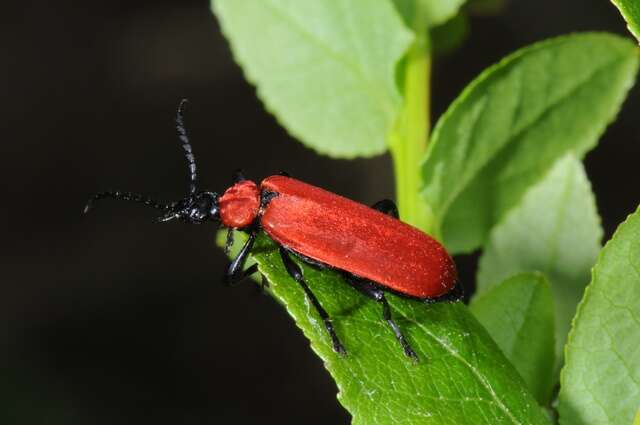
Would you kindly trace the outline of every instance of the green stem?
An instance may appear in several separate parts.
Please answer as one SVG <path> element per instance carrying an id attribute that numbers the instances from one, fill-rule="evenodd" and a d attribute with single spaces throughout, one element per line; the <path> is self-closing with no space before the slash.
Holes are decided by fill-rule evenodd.
<path id="1" fill-rule="evenodd" d="M 422 185 L 420 168 L 428 141 L 430 122 L 430 83 L 431 59 L 428 32 L 424 30 L 424 34 L 420 34 L 410 49 L 402 77 L 404 90 L 404 104 L 403 109 L 390 136 L 390 150 L 393 161 L 396 180 L 396 197 L 401 218 L 416 227 L 428 232 L 432 231 L 433 219 L 429 209 L 419 193 Z"/>

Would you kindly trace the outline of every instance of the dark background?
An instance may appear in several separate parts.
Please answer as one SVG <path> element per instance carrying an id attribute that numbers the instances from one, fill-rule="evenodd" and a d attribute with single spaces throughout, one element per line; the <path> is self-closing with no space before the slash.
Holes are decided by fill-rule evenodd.
<path id="1" fill-rule="evenodd" d="M 335 400 L 335 385 L 285 312 L 269 298 L 259 295 L 251 284 L 229 289 L 218 284 L 226 259 L 214 245 L 214 227 L 153 223 L 154 212 L 130 204 L 105 202 L 91 216 L 81 218 L 80 211 L 89 193 L 106 188 L 120 188 L 147 193 L 161 199 L 178 199 L 185 190 L 185 165 L 173 128 L 174 112 L 180 97 L 192 100 L 186 118 L 194 146 L 203 187 L 219 191 L 229 184 L 231 171 L 240 166 L 257 179 L 283 169 L 304 180 L 367 203 L 393 196 L 392 171 L 388 156 L 368 160 L 340 161 L 317 156 L 290 138 L 263 109 L 236 66 L 206 1 L 23 1 L 3 7 L 0 76 L 2 81 L 0 180 L 1 189 L 2 263 L 0 302 L 0 424 L 212 424 L 216 423 L 347 424 L 350 418 Z M 433 78 L 434 116 L 438 115 L 479 71 L 518 47 L 551 36 L 580 30 L 607 30 L 627 35 L 624 24 L 614 7 L 606 0 L 513 0 L 501 16 L 471 18 L 471 36 L 459 51 L 437 60 Z M 586 158 L 586 166 L 593 183 L 607 236 L 640 202 L 637 165 L 640 133 L 638 91 L 634 88 L 617 122 L 610 127 L 600 146 Z M 474 258 L 460 258 L 463 281 L 472 282 Z"/>

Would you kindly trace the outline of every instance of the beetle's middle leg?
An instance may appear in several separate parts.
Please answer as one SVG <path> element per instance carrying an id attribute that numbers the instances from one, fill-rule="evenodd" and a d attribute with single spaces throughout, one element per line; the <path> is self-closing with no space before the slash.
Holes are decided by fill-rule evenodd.
<path id="1" fill-rule="evenodd" d="M 352 283 L 353 286 L 367 296 L 373 299 L 382 305 L 382 313 L 383 319 L 391 328 L 397 340 L 402 347 L 405 355 L 415 361 L 418 361 L 418 357 L 402 333 L 399 327 L 391 317 L 391 309 L 385 295 L 384 291 L 369 281 L 361 279 L 351 276 L 347 276 L 348 280 Z"/>
<path id="2" fill-rule="evenodd" d="M 334 351 L 342 355 L 346 355 L 346 351 L 336 334 L 331 320 L 328 314 L 321 305 L 305 281 L 303 275 L 301 268 L 293 261 L 285 248 L 280 247 L 280 254 L 283 262 L 288 273 L 294 280 L 300 284 L 306 295 L 313 305 L 322 319 L 325 327 L 331 338 Z"/>

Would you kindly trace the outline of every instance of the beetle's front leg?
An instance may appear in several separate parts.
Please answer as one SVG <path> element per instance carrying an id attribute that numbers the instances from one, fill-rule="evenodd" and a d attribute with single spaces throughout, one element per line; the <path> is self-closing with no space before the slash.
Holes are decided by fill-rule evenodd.
<path id="1" fill-rule="evenodd" d="M 229 255 L 233 246 L 234 242 L 234 229 L 230 227 L 227 231 L 224 250 L 225 255 Z"/>
<path id="2" fill-rule="evenodd" d="M 244 268 L 246 261 L 256 239 L 256 231 L 251 231 L 247 240 L 237 256 L 232 261 L 225 275 L 225 283 L 232 285 L 241 281 L 245 278 L 258 271 L 257 264 L 252 265 L 246 271 Z"/>

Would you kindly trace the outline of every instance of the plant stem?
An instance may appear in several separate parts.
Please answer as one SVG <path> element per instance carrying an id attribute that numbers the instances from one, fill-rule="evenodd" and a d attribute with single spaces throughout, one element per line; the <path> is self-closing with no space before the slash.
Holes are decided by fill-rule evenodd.
<path id="1" fill-rule="evenodd" d="M 428 207 L 419 192 L 422 184 L 421 177 L 421 166 L 428 140 L 430 123 L 430 84 L 431 58 L 428 31 L 424 30 L 417 37 L 408 53 L 402 78 L 404 90 L 404 104 L 403 109 L 390 136 L 390 150 L 393 161 L 396 180 L 396 198 L 402 220 L 426 232 L 432 231 L 433 219 Z"/>

